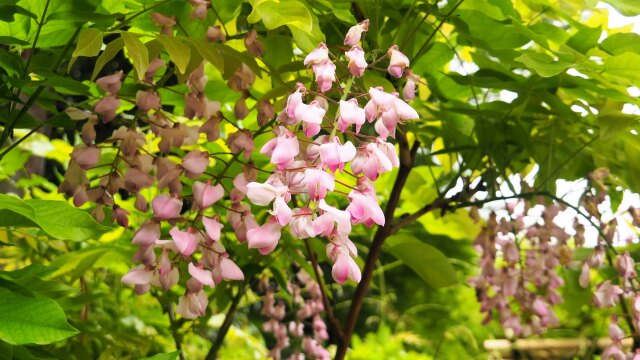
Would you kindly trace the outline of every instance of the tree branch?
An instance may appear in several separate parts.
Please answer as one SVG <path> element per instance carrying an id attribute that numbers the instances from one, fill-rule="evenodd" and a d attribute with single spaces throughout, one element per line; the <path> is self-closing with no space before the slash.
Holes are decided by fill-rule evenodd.
<path id="1" fill-rule="evenodd" d="M 410 149 L 406 137 L 400 131 L 397 138 L 400 149 L 400 165 L 397 176 L 384 212 L 387 220 L 384 226 L 379 226 L 372 241 L 363 271 L 361 280 L 356 289 L 343 330 L 343 335 L 342 340 L 338 345 L 337 351 L 335 359 L 340 360 L 344 359 L 359 316 L 367 292 L 371 281 L 376 262 L 380 254 L 382 246 L 387 237 L 391 234 L 392 224 L 391 220 L 398 205 L 402 191 L 410 173 L 414 163 L 415 155 L 420 146 L 419 141 L 416 140 Z"/>
<path id="2" fill-rule="evenodd" d="M 233 299 L 231 304 L 229 308 L 226 313 L 224 321 L 220 328 L 212 345 L 212 346 L 207 354 L 205 359 L 209 360 L 213 360 L 217 358 L 217 354 L 222 346 L 227 333 L 230 328 L 236 311 L 239 303 L 246 289 L 247 281 L 245 280 L 240 287 L 238 291 Z"/>

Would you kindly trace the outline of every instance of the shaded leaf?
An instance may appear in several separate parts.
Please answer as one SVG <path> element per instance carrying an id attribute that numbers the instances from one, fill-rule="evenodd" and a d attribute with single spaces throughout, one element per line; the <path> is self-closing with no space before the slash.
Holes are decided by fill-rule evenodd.
<path id="1" fill-rule="evenodd" d="M 74 336 L 78 331 L 67 323 L 66 316 L 61 307 L 54 301 L 48 298 L 37 296 L 24 296 L 0 286 L 0 339 L 12 345 L 32 344 L 48 344 Z"/>

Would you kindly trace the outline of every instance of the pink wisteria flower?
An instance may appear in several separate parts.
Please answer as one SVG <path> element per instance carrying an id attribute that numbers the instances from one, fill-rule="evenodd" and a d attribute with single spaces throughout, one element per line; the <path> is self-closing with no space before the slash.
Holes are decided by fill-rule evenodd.
<path id="1" fill-rule="evenodd" d="M 402 76 L 404 69 L 410 66 L 410 62 L 407 56 L 400 52 L 397 45 L 393 45 L 388 51 L 387 53 L 390 57 L 390 62 L 387 70 L 388 70 L 389 74 L 397 78 L 403 77 Z"/>
<path id="2" fill-rule="evenodd" d="M 276 164 L 279 169 L 283 169 L 292 163 L 295 157 L 299 154 L 300 150 L 298 139 L 293 132 L 282 126 L 281 126 L 273 130 L 277 133 L 277 137 L 269 141 L 261 148 L 260 153 L 269 156 L 271 159 L 271 163 Z"/>
<path id="3" fill-rule="evenodd" d="M 350 28 L 347 33 L 344 41 L 344 45 L 353 46 L 357 45 L 361 41 L 362 33 L 368 31 L 369 24 L 369 20 L 367 18 L 358 24 Z"/>
<path id="4" fill-rule="evenodd" d="M 355 132 L 359 133 L 361 128 L 364 124 L 366 120 L 365 110 L 359 107 L 357 99 L 351 99 L 347 101 L 341 100 L 339 106 L 340 115 L 338 119 L 337 125 L 339 130 L 344 133 L 350 125 L 355 125 Z"/>
<path id="5" fill-rule="evenodd" d="M 345 52 L 345 56 L 349 59 L 348 67 L 352 75 L 357 77 L 361 77 L 366 69 L 368 65 L 365 59 L 365 54 L 363 50 L 360 46 L 353 46 L 349 51 Z"/>

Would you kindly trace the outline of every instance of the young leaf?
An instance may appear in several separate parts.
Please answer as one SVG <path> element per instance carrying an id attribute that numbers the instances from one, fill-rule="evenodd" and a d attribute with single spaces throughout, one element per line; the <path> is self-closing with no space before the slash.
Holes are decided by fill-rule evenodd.
<path id="1" fill-rule="evenodd" d="M 190 47 L 184 44 L 177 38 L 160 34 L 156 37 L 162 44 L 169 54 L 172 60 L 177 67 L 180 73 L 184 74 L 189 63 L 190 55 Z"/>
<path id="2" fill-rule="evenodd" d="M 67 323 L 66 316 L 63 310 L 55 301 L 48 298 L 37 296 L 25 296 L 0 286 L 0 339 L 12 345 L 33 344 L 48 344 L 68 338 L 77 334 L 77 330 Z"/>
<path id="3" fill-rule="evenodd" d="M 87 28 L 80 34 L 76 48 L 73 53 L 72 57 L 84 56 L 91 57 L 98 55 L 101 49 L 103 40 L 103 33 L 95 28 Z"/>
<path id="4" fill-rule="evenodd" d="M 143 43 L 135 36 L 127 32 L 122 32 L 121 37 L 123 39 L 125 48 L 127 49 L 129 58 L 131 59 L 134 67 L 137 73 L 139 80 L 143 80 L 146 72 L 149 66 L 149 54 L 147 49 Z"/>
<path id="5" fill-rule="evenodd" d="M 206 60 L 222 72 L 224 68 L 224 60 L 217 45 L 208 42 L 203 40 L 195 39 L 189 39 L 192 45 L 195 47 L 205 60 Z"/>
<path id="6" fill-rule="evenodd" d="M 100 72 L 104 66 L 116 56 L 118 52 L 122 50 L 124 46 L 124 42 L 120 37 L 110 42 L 102 53 L 98 58 L 92 73 L 91 80 L 93 81 Z"/>

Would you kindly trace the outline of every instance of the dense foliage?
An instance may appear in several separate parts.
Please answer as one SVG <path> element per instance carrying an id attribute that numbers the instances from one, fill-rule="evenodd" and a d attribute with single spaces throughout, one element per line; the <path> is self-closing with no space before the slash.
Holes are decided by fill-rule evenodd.
<path id="1" fill-rule="evenodd" d="M 460 0 L 456 1 L 316 0 L 0 0 L 0 267 L 0 358 L 93 358 L 287 358 L 418 359 L 487 357 L 482 340 L 497 338 L 608 338 L 608 343 L 575 349 L 574 357 L 640 358 L 640 295 L 635 262 L 640 220 L 637 159 L 640 155 L 638 132 L 640 65 L 640 36 L 627 25 L 609 24 L 609 12 L 640 16 L 640 4 L 622 0 Z"/>

